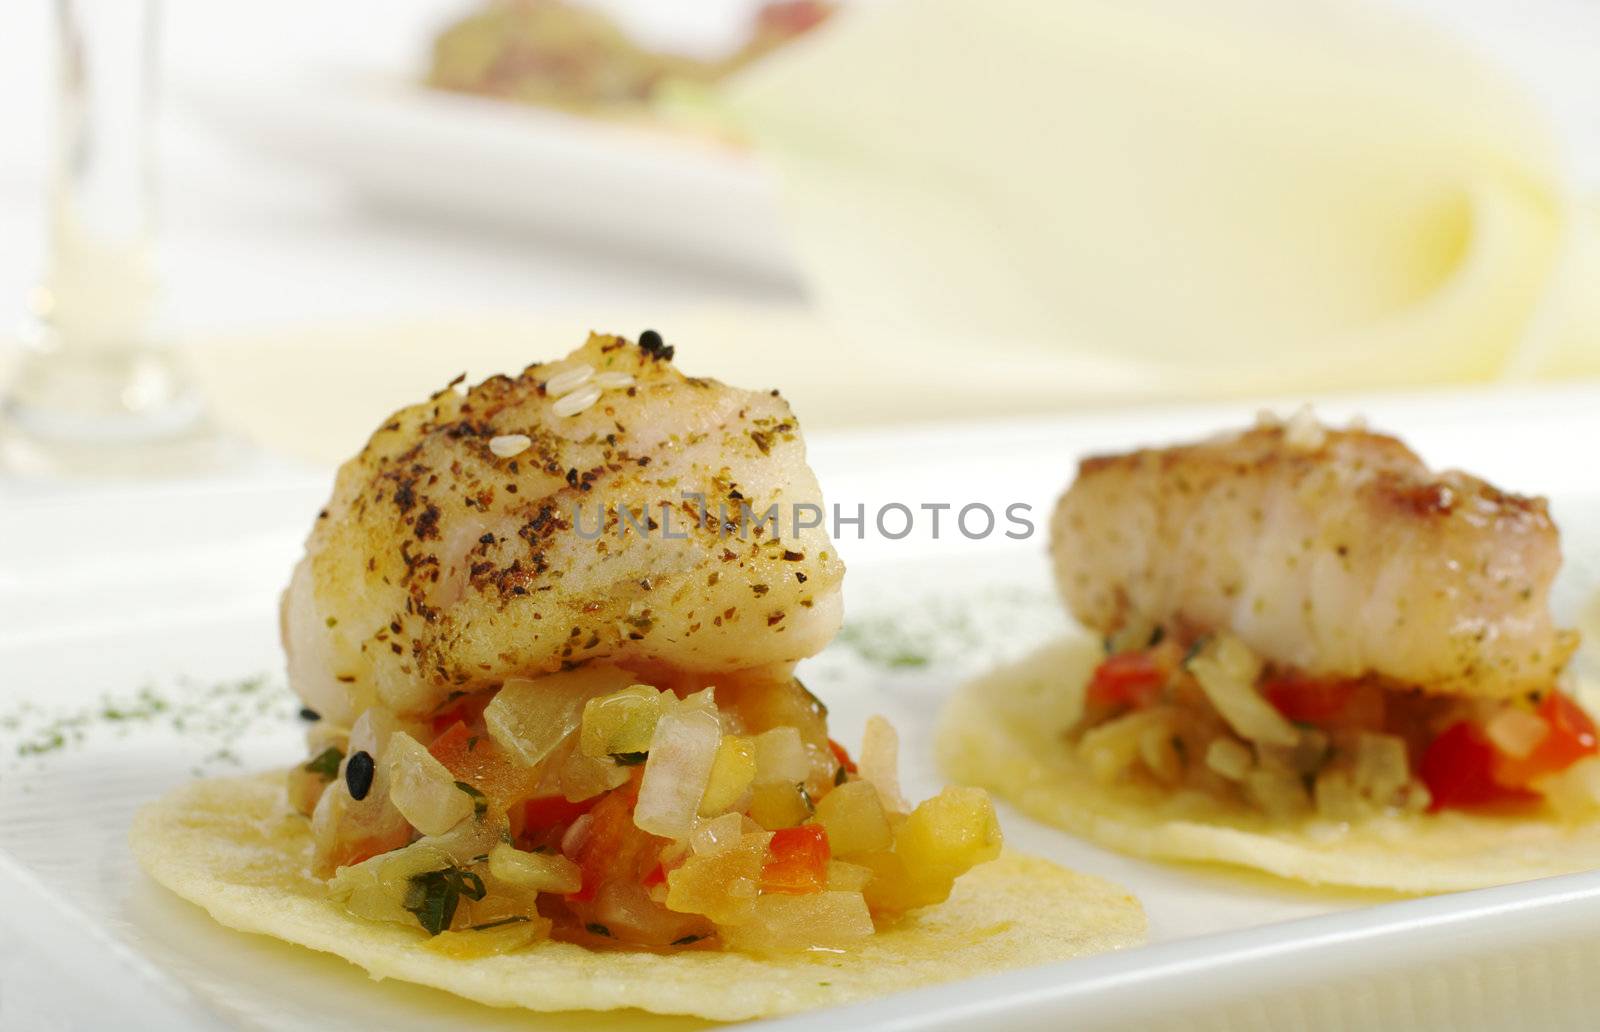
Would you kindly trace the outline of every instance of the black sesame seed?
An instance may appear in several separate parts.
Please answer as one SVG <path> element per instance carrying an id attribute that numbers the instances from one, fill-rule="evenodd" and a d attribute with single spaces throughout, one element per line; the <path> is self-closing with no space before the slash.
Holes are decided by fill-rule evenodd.
<path id="1" fill-rule="evenodd" d="M 298 713 L 301 719 L 311 722 L 320 721 L 321 715 L 316 711 L 308 707 L 302 707 Z"/>
<path id="2" fill-rule="evenodd" d="M 352 799 L 359 801 L 365 799 L 370 791 L 374 777 L 375 767 L 373 757 L 365 751 L 359 751 L 350 756 L 345 769 L 345 779 L 347 788 Z"/>
<path id="3" fill-rule="evenodd" d="M 640 334 L 638 345 L 641 351 L 650 358 L 661 361 L 672 361 L 676 349 L 672 346 L 665 344 L 664 340 L 659 332 L 647 329 Z"/>

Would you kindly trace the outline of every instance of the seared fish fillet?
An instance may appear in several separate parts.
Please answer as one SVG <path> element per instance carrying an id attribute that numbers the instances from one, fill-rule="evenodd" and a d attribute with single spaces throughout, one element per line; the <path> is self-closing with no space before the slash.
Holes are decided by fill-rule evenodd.
<path id="1" fill-rule="evenodd" d="M 1098 632 L 1113 633 L 1127 627 L 1158 626 L 1187 637 L 1228 629 L 1267 660 L 1318 675 L 1353 678 L 1371 676 L 1433 692 L 1500 698 L 1548 688 L 1577 645 L 1577 635 L 1554 626 L 1547 597 L 1561 560 L 1558 533 L 1543 499 L 1515 496 L 1457 470 L 1435 474 L 1397 438 L 1360 430 L 1334 431 L 1296 420 L 1290 427 L 1267 425 L 1195 444 L 1086 459 L 1053 515 L 1051 546 L 1059 588 L 1076 619 Z"/>
<path id="2" fill-rule="evenodd" d="M 315 525 L 282 602 L 282 627 L 292 685 L 309 706 L 345 722 L 376 700 L 401 713 L 427 713 L 454 692 L 490 687 L 513 675 L 537 676 L 598 658 L 698 672 L 724 672 L 792 663 L 821 649 L 840 627 L 842 567 L 823 528 L 796 529 L 791 506 L 822 503 L 794 417 L 777 392 L 751 392 L 679 374 L 658 338 L 647 347 L 596 334 L 560 363 L 532 366 L 516 377 L 495 376 L 464 392 L 449 388 L 392 416 L 339 472 L 331 501 Z M 736 524 L 742 501 L 756 513 L 744 540 L 720 518 L 719 504 Z M 758 517 L 777 502 L 781 537 Z M 596 371 L 582 387 L 569 387 L 585 365 Z M 568 414 L 598 389 L 602 396 L 575 414 Z"/>

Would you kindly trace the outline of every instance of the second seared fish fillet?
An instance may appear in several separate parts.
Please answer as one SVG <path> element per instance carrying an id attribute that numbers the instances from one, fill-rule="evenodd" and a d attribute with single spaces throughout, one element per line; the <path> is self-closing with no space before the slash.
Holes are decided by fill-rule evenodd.
<path id="1" fill-rule="evenodd" d="M 1322 677 L 1374 677 L 1431 692 L 1502 698 L 1547 688 L 1577 645 L 1577 636 L 1554 626 L 1547 595 L 1561 561 L 1558 534 L 1543 499 L 1512 495 L 1463 472 L 1434 473 L 1398 439 L 1362 430 L 1329 430 L 1296 420 L 1291 426 L 1265 425 L 1194 444 L 1086 459 L 1053 516 L 1051 545 L 1059 587 L 1078 621 L 1108 635 L 1130 627 L 1161 627 L 1187 638 L 1229 630 L 1265 660 Z"/>
<path id="2" fill-rule="evenodd" d="M 793 413 L 778 393 L 745 391 L 677 372 L 669 349 L 597 334 L 561 362 L 532 366 L 516 377 L 496 376 L 462 393 L 450 388 L 395 414 L 340 471 L 332 499 L 312 533 L 282 603 L 291 685 L 313 708 L 344 722 L 377 701 L 399 713 L 425 713 L 451 694 L 493 686 L 511 676 L 540 676 L 596 659 L 720 673 L 793 662 L 820 650 L 839 629 L 843 568 L 822 528 L 797 529 L 793 506 L 822 502 Z M 745 537 L 723 525 L 719 506 L 736 522 L 743 503 L 756 514 Z M 774 503 L 779 507 L 780 537 L 758 519 Z M 621 526 L 623 509 L 650 531 Z"/>

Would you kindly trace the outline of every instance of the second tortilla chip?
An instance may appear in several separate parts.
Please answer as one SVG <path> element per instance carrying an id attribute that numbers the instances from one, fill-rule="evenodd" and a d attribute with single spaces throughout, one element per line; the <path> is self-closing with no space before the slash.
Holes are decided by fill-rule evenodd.
<path id="1" fill-rule="evenodd" d="M 1123 852 L 1155 859 L 1225 863 L 1249 867 L 1296 881 L 1420 894 L 1471 889 L 1600 867 L 1600 822 L 1570 825 L 1533 815 L 1456 812 L 1385 816 L 1348 826 L 1310 819 L 1282 824 L 1256 812 L 1231 811 L 1149 786 L 1098 783 L 1075 756 L 1063 733 L 1077 718 L 1084 689 L 1102 654 L 1096 642 L 1079 636 L 1057 641 L 1016 663 L 992 672 L 961 688 L 942 716 L 937 750 L 946 775 L 961 783 L 987 787 L 1035 818 Z"/>

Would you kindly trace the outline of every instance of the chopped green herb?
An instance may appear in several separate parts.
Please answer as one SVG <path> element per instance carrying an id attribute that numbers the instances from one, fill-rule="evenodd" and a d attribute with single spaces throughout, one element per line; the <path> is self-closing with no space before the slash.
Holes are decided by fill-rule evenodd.
<path id="1" fill-rule="evenodd" d="M 694 934 L 690 934 L 672 941 L 670 945 L 677 946 L 686 946 L 703 940 L 710 937 L 706 935 Z"/>
<path id="2" fill-rule="evenodd" d="M 608 927 L 603 924 L 592 922 L 585 925 L 585 930 L 594 935 L 611 938 L 612 934 Z"/>
<path id="3" fill-rule="evenodd" d="M 468 930 L 475 931 L 482 931 L 530 921 L 529 917 L 522 915 L 512 915 L 503 918 L 479 924 L 468 926 Z"/>
<path id="4" fill-rule="evenodd" d="M 289 693 L 263 691 L 273 683 L 263 676 L 218 682 L 197 682 L 182 677 L 163 687 L 145 686 L 133 692 L 110 693 L 74 707 L 44 707 L 25 700 L 0 712 L 0 741 L 20 759 L 32 760 L 114 736 L 120 738 L 163 724 L 183 735 L 183 749 L 206 764 L 216 761 L 235 763 L 239 760 L 229 745 L 261 726 L 277 727 L 296 712 Z"/>
<path id="5" fill-rule="evenodd" d="M 472 900 L 482 900 L 487 893 L 482 879 L 476 874 L 451 866 L 444 869 L 412 876 L 403 908 L 416 917 L 420 926 L 431 935 L 436 935 L 449 928 L 462 896 Z"/>
<path id="6" fill-rule="evenodd" d="M 1181 666 L 1187 668 L 1190 662 L 1200 654 L 1209 643 L 1212 635 L 1202 635 L 1193 641 L 1186 651 L 1181 661 Z"/>
<path id="7" fill-rule="evenodd" d="M 645 762 L 649 754 L 647 750 L 643 752 L 636 752 L 614 753 L 610 754 L 613 760 L 620 766 L 634 766 Z"/>
<path id="8" fill-rule="evenodd" d="M 338 775 L 339 768 L 344 756 L 343 752 L 337 747 L 329 746 L 325 750 L 302 766 L 305 771 L 319 775 L 325 781 L 333 781 Z"/>
<path id="9" fill-rule="evenodd" d="M 470 797 L 473 802 L 475 816 L 483 816 L 487 809 L 487 799 L 483 793 L 468 783 L 461 781 L 455 781 L 455 786 Z"/>
<path id="10" fill-rule="evenodd" d="M 466 746 L 468 752 L 473 752 L 480 739 L 480 736 L 474 735 L 468 738 Z"/>
<path id="11" fill-rule="evenodd" d="M 31 741 L 24 742 L 17 747 L 18 756 L 32 756 L 54 751 L 64 746 L 66 742 L 66 736 L 59 730 L 52 730 L 46 734 Z"/>
<path id="12" fill-rule="evenodd" d="M 836 770 L 833 782 L 835 786 L 839 786 L 845 784 L 848 779 L 848 772 L 845 767 L 841 763 Z"/>
<path id="13" fill-rule="evenodd" d="M 888 668 L 919 668 L 927 666 L 932 662 L 932 646 L 914 639 L 910 633 L 890 620 L 881 618 L 846 625 L 835 639 L 871 663 Z"/>
<path id="14" fill-rule="evenodd" d="M 803 784 L 797 784 L 796 787 L 809 813 L 815 813 L 816 809 L 815 803 Z"/>

